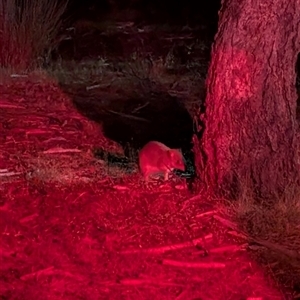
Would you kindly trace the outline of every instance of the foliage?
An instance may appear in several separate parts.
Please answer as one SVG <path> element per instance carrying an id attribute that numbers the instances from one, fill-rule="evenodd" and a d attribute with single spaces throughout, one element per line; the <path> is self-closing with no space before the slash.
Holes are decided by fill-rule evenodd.
<path id="1" fill-rule="evenodd" d="M 60 28 L 61 24 L 61 18 L 67 6 L 67 0 L 61 2 L 57 0 L 0 0 L 0 67 L 19 71 L 23 71 L 36 66 L 42 60 L 48 55 L 55 46 L 55 39 Z"/>

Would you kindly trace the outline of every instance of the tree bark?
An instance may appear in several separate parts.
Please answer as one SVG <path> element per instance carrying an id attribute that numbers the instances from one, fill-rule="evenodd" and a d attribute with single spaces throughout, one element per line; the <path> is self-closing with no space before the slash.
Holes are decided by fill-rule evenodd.
<path id="1" fill-rule="evenodd" d="M 295 67 L 300 44 L 300 0 L 223 0 L 221 9 L 219 13 L 219 27 L 212 50 L 211 62 L 206 83 L 207 87 L 207 93 L 204 112 L 200 117 L 204 124 L 204 130 L 202 138 L 195 147 L 197 159 L 198 175 L 203 179 L 207 186 L 213 188 L 214 192 L 228 192 L 235 196 L 245 188 L 250 189 L 254 192 L 256 197 L 270 197 L 279 196 L 288 186 L 299 183 L 299 165 L 297 140 L 298 124 L 296 120 L 296 107 L 297 97 L 295 85 L 296 79 Z"/>

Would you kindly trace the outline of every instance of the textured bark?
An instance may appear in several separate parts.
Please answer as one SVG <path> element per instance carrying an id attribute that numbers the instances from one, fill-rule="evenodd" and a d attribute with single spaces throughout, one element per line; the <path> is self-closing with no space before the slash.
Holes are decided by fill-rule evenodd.
<path id="1" fill-rule="evenodd" d="M 213 188 L 215 192 L 237 192 L 241 187 L 246 185 L 260 197 L 278 196 L 289 184 L 299 183 L 299 168 L 297 140 L 298 124 L 296 120 L 296 108 L 297 96 L 295 86 L 296 77 L 295 66 L 299 49 L 300 29 L 300 0 L 224 0 L 219 15 L 219 28 L 212 51 L 211 63 L 207 80 L 207 93 L 205 105 L 205 112 L 200 117 L 204 123 L 204 131 L 202 139 L 195 148 L 199 155 L 196 163 L 198 167 L 198 173 L 208 186 Z"/>

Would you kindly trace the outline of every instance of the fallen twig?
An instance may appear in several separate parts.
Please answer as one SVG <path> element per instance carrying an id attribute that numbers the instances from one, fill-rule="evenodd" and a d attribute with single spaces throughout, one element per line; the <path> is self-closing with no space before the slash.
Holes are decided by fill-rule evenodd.
<path id="1" fill-rule="evenodd" d="M 180 211 L 184 211 L 190 202 L 192 202 L 197 201 L 197 202 L 202 199 L 203 199 L 203 196 L 200 192 L 200 194 L 184 200 L 181 202 L 182 206 L 180 210 Z"/>
<path id="2" fill-rule="evenodd" d="M 45 154 L 49 154 L 64 153 L 79 153 L 82 151 L 78 149 L 70 149 L 58 148 L 54 147 L 56 148 L 51 148 L 42 152 Z"/>
<path id="3" fill-rule="evenodd" d="M 213 269 L 225 268 L 226 265 L 223 263 L 217 263 L 213 262 L 209 263 L 197 262 L 185 262 L 172 260 L 168 259 L 164 259 L 162 262 L 162 264 L 167 265 L 179 267 L 192 268 L 204 268 Z"/>
<path id="4" fill-rule="evenodd" d="M 209 253 L 222 253 L 230 251 L 233 252 L 243 250 L 245 250 L 245 246 L 249 245 L 248 244 L 245 244 L 241 245 L 230 245 L 222 247 L 214 248 L 209 250 Z"/>
<path id="5" fill-rule="evenodd" d="M 97 84 L 96 85 L 88 86 L 86 88 L 87 91 L 97 88 L 101 87 L 103 85 Z"/>
<path id="6" fill-rule="evenodd" d="M 216 214 L 218 212 L 215 210 L 211 210 L 213 211 L 209 211 L 199 214 L 198 214 L 194 217 L 199 218 L 207 216 Z"/>
<path id="7" fill-rule="evenodd" d="M 182 203 L 191 202 L 192 201 L 199 200 L 204 197 L 201 195 L 197 195 L 195 196 L 194 196 L 188 199 L 183 200 Z"/>
<path id="8" fill-rule="evenodd" d="M 212 235 L 213 234 L 209 234 L 202 238 L 202 237 L 194 240 L 182 243 L 164 246 L 160 247 L 143 249 L 136 249 L 124 250 L 120 252 L 124 254 L 140 253 L 159 254 L 169 251 L 172 251 L 185 248 L 196 246 L 203 243 L 204 240 L 211 239 Z"/>
<path id="9" fill-rule="evenodd" d="M 35 214 L 30 215 L 19 220 L 20 223 L 27 223 L 27 222 L 31 221 L 39 216 L 36 212 Z"/>
<path id="10" fill-rule="evenodd" d="M 8 103 L 0 102 L 0 108 L 5 108 L 20 109 L 25 109 L 25 107 L 20 105 L 16 105 Z"/>
<path id="11" fill-rule="evenodd" d="M 52 275 L 54 267 L 52 266 L 35 272 L 34 272 L 27 274 L 24 275 L 19 278 L 22 280 L 26 280 L 24 281 L 32 279 L 41 275 L 45 275 L 51 273 Z"/>
<path id="12" fill-rule="evenodd" d="M 215 215 L 214 218 L 227 227 L 233 229 L 237 231 L 241 231 L 238 228 L 237 224 L 233 222 L 223 218 L 217 215 Z"/>
<path id="13" fill-rule="evenodd" d="M 136 113 L 140 110 L 149 105 L 149 102 L 146 102 L 146 103 L 138 107 L 133 110 L 132 109 L 132 113 Z"/>
<path id="14" fill-rule="evenodd" d="M 116 185 L 113 186 L 114 189 L 122 191 L 123 190 L 128 190 L 130 189 L 126 186 Z"/>
<path id="15" fill-rule="evenodd" d="M 19 172 L 10 172 L 6 171 L 8 172 L 0 172 L 0 177 L 6 177 L 20 175 L 23 173 Z"/>
<path id="16" fill-rule="evenodd" d="M 235 237 L 244 239 L 248 240 L 248 236 L 242 233 L 238 232 L 234 230 L 230 231 L 227 232 L 227 233 Z"/>
<path id="17" fill-rule="evenodd" d="M 135 116 L 122 113 L 113 111 L 114 110 L 107 110 L 109 113 L 121 116 L 121 117 L 125 117 L 131 119 L 140 121 L 144 122 L 148 122 L 146 123 L 150 122 L 150 121 L 144 118 L 137 117 Z"/>
<path id="18" fill-rule="evenodd" d="M 178 284 L 171 282 L 163 281 L 160 279 L 158 280 L 154 278 L 150 279 L 124 279 L 120 280 L 120 283 L 124 285 L 141 285 L 152 284 L 166 286 L 182 286 L 182 284 Z"/>
<path id="19" fill-rule="evenodd" d="M 52 131 L 51 130 L 43 129 L 29 129 L 31 130 L 27 130 L 25 134 L 26 136 L 30 135 L 39 134 L 52 133 Z"/>
<path id="20" fill-rule="evenodd" d="M 26 78 L 29 76 L 26 74 L 11 74 L 10 77 L 13 78 Z"/>
<path id="21" fill-rule="evenodd" d="M 37 280 L 39 276 L 43 276 L 60 275 L 64 277 L 67 277 L 75 279 L 79 281 L 81 281 L 85 279 L 80 275 L 74 274 L 70 272 L 63 270 L 59 269 L 55 269 L 52 265 L 51 267 L 34 272 L 21 276 L 21 278 L 20 279 L 25 281 L 37 278 Z"/>

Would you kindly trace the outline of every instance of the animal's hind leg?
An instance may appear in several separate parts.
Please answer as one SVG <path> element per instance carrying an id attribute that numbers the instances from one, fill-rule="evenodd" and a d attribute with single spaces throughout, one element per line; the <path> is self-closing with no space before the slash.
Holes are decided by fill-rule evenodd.
<path id="1" fill-rule="evenodd" d="M 169 178 L 169 174 L 170 173 L 166 172 L 164 174 L 164 181 L 167 181 Z"/>

